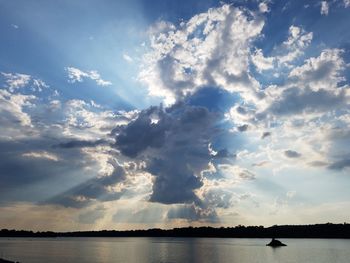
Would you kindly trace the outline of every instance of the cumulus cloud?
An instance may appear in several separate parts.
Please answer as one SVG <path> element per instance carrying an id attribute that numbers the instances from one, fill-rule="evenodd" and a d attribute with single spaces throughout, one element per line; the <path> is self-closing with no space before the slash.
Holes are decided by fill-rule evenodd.
<path id="1" fill-rule="evenodd" d="M 77 68 L 73 67 L 66 67 L 65 70 L 66 70 L 68 74 L 69 82 L 73 83 L 78 82 L 82 82 L 84 78 L 87 78 L 95 81 L 97 85 L 102 86 L 108 86 L 113 84 L 109 81 L 103 80 L 98 72 L 94 70 L 88 71 L 83 71 Z"/>
<path id="2" fill-rule="evenodd" d="M 31 117 L 26 110 L 31 107 L 36 98 L 35 96 L 31 95 L 13 94 L 5 90 L 0 90 L 0 121 L 1 139 L 9 139 L 15 137 L 21 137 L 30 132 L 32 125 L 32 121 Z"/>
<path id="3" fill-rule="evenodd" d="M 295 87 L 284 90 L 281 95 L 276 98 L 269 107 L 268 111 L 269 111 L 276 115 L 288 115 L 302 113 L 310 113 L 325 112 L 337 108 L 341 108 L 346 104 L 347 100 L 346 91 L 342 89 L 339 89 L 332 92 L 327 90 L 321 89 L 314 91 L 308 88 L 302 89 Z"/>
<path id="4" fill-rule="evenodd" d="M 227 90 L 241 92 L 241 96 L 251 99 L 255 99 L 259 96 L 258 92 L 259 86 L 249 73 L 249 58 L 251 43 L 260 35 L 264 22 L 260 16 L 242 8 L 236 8 L 230 5 L 223 5 L 222 7 L 210 9 L 208 12 L 199 14 L 177 27 L 172 24 L 162 22 L 157 24 L 150 32 L 150 38 L 151 52 L 145 55 L 143 69 L 138 78 L 148 86 L 150 94 L 165 97 L 165 103 L 172 103 L 178 98 L 183 98 L 186 94 L 195 92 L 201 86 L 220 86 Z"/>
<path id="5" fill-rule="evenodd" d="M 136 120 L 133 121 L 126 126 L 121 127 L 116 138 L 116 142 L 115 147 L 120 150 L 122 154 L 132 158 L 138 157 L 146 160 L 146 170 L 152 174 L 155 178 L 153 186 L 153 192 L 149 201 L 169 204 L 176 203 L 189 203 L 199 201 L 194 191 L 202 186 L 200 172 L 207 167 L 208 163 L 212 158 L 208 146 L 212 138 L 215 134 L 214 125 L 217 120 L 216 116 L 205 107 L 182 105 L 177 107 L 164 109 L 160 107 L 152 107 L 141 112 Z M 158 120 L 156 123 L 151 121 L 154 117 Z"/>
<path id="6" fill-rule="evenodd" d="M 276 59 L 280 65 L 288 65 L 302 55 L 303 55 L 304 51 L 310 44 L 313 38 L 313 32 L 307 32 L 301 27 L 296 26 L 292 24 L 289 29 L 289 34 L 287 40 L 282 43 L 276 50 L 277 54 Z"/>
<path id="7" fill-rule="evenodd" d="M 31 76 L 26 74 L 14 73 L 9 73 L 1 72 L 2 75 L 5 79 L 5 81 L 10 90 L 13 91 L 16 89 L 26 86 L 29 82 L 31 78 Z"/>
<path id="8" fill-rule="evenodd" d="M 94 102 L 75 99 L 65 100 L 53 95 L 48 98 L 29 95 L 49 87 L 44 81 L 25 74 L 1 73 L 6 85 L 0 92 L 0 191 L 0 198 L 22 200 L 28 197 L 41 204 L 51 204 L 84 209 L 75 220 L 84 224 L 92 224 L 106 216 L 105 208 L 100 203 L 126 199 L 137 202 L 142 201 L 155 208 L 118 208 L 112 219 L 114 223 L 174 220 L 181 220 L 217 223 L 220 213 L 233 213 L 229 209 L 255 195 L 246 193 L 247 184 L 271 189 L 277 185 L 269 181 L 269 188 L 264 174 L 269 167 L 276 176 L 281 169 L 289 169 L 288 163 L 297 160 L 303 165 L 338 171 L 349 168 L 347 133 L 349 123 L 349 93 L 344 72 L 347 66 L 343 58 L 344 50 L 326 48 L 313 57 L 309 57 L 308 50 L 314 33 L 305 31 L 302 26 L 292 25 L 284 32 L 286 37 L 269 50 L 256 45 L 255 40 L 263 40 L 264 14 L 269 11 L 268 2 L 261 2 L 255 11 L 229 5 L 211 9 L 177 25 L 160 20 L 149 29 L 149 48 L 143 59 L 139 80 L 146 85 L 150 95 L 164 97 L 164 105 L 152 106 L 142 110 L 124 111 L 107 110 Z M 103 79 L 97 71 L 85 71 L 72 67 L 67 67 L 69 82 L 74 83 L 89 79 L 101 86 L 112 85 Z M 283 205 L 296 194 L 292 191 L 286 191 L 286 195 L 276 201 L 276 205 Z M 36 189 L 50 189 L 55 189 L 41 194 L 41 199 L 35 195 Z M 128 62 L 134 61 L 127 53 L 121 57 Z M 266 84 L 265 80 L 273 79 L 272 84 Z M 320 49 L 312 49 L 313 55 Z M 26 189 L 19 191 L 24 184 Z"/>
<path id="9" fill-rule="evenodd" d="M 256 67 L 258 71 L 259 72 L 260 72 L 268 70 L 273 69 L 274 65 L 274 60 L 276 60 L 272 57 L 264 57 L 264 56 L 261 49 L 257 49 L 253 55 L 252 56 L 252 61 Z"/>
<path id="10" fill-rule="evenodd" d="M 6 86 L 11 93 L 12 93 L 21 88 L 29 86 L 33 91 L 36 91 L 41 92 L 44 88 L 48 88 L 49 87 L 43 80 L 36 78 L 35 78 L 30 75 L 18 73 L 9 73 L 1 72 L 1 74 L 5 80 Z"/>
<path id="11" fill-rule="evenodd" d="M 314 57 L 307 59 L 303 65 L 296 67 L 290 72 L 289 77 L 292 81 L 297 81 L 301 84 L 307 86 L 316 91 L 321 89 L 330 90 L 336 87 L 338 83 L 346 79 L 340 74 L 345 68 L 345 63 L 341 55 L 344 51 L 340 49 L 324 49 L 318 57 Z"/>

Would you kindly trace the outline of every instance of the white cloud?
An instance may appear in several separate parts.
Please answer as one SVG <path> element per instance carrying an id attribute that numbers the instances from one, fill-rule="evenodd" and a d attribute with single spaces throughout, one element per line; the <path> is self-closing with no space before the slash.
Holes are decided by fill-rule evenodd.
<path id="1" fill-rule="evenodd" d="M 312 57 L 306 60 L 302 66 L 296 67 L 290 72 L 289 77 L 295 84 L 295 79 L 302 85 L 311 87 L 312 90 L 316 91 L 321 89 L 330 90 L 336 88 L 337 84 L 345 79 L 341 74 L 345 67 L 345 63 L 341 55 L 343 52 L 343 50 L 337 49 L 324 49 L 318 57 Z"/>
<path id="2" fill-rule="evenodd" d="M 150 41 L 151 51 L 144 56 L 144 66 L 138 78 L 148 86 L 150 94 L 165 97 L 166 103 L 173 103 L 175 98 L 182 97 L 188 93 L 192 93 L 200 87 L 207 85 L 220 86 L 230 91 L 239 92 L 248 100 L 255 100 L 258 95 L 259 85 L 251 75 L 249 69 L 250 46 L 253 40 L 260 36 L 264 23 L 261 17 L 247 10 L 238 8 L 228 5 L 223 5 L 222 7 L 209 9 L 208 12 L 196 15 L 186 22 L 181 23 L 178 27 L 163 21 L 156 24 L 150 31 Z"/>
<path id="3" fill-rule="evenodd" d="M 19 27 L 19 26 L 15 24 L 11 24 L 11 25 L 14 29 L 18 29 Z"/>
<path id="4" fill-rule="evenodd" d="M 28 136 L 32 131 L 33 126 L 31 116 L 24 110 L 27 108 L 33 107 L 33 101 L 37 98 L 32 95 L 13 94 L 5 90 L 0 90 L 0 139 L 5 140 L 11 140 L 15 138 L 20 138 Z"/>
<path id="5" fill-rule="evenodd" d="M 2 127 L 4 124 L 6 118 L 7 122 L 17 122 L 21 124 L 19 125 L 26 126 L 31 126 L 31 119 L 29 115 L 23 111 L 24 107 L 33 105 L 31 103 L 35 98 L 34 96 L 30 95 L 12 94 L 5 90 L 0 90 L 0 107 L 1 119 Z"/>
<path id="6" fill-rule="evenodd" d="M 123 59 L 128 62 L 130 63 L 134 61 L 133 60 L 128 54 L 124 53 L 123 55 Z"/>
<path id="7" fill-rule="evenodd" d="M 83 71 L 77 68 L 71 67 L 66 67 L 65 69 L 68 73 L 69 82 L 73 83 L 78 82 L 82 82 L 84 78 L 88 78 L 96 81 L 97 85 L 102 86 L 108 86 L 113 84 L 109 81 L 103 80 L 98 72 L 94 70 L 90 71 Z"/>
<path id="8" fill-rule="evenodd" d="M 53 161 L 59 161 L 59 157 L 56 155 L 52 153 L 50 153 L 46 151 L 40 151 L 36 152 L 32 151 L 32 152 L 23 153 L 22 156 L 28 158 L 32 158 L 45 159 Z"/>
<path id="9" fill-rule="evenodd" d="M 350 7 L 350 0 L 343 0 L 345 8 L 346 8 Z"/>
<path id="10" fill-rule="evenodd" d="M 268 3 L 262 2 L 259 4 L 259 10 L 261 13 L 265 13 L 270 12 L 269 8 L 267 4 Z"/>
<path id="11" fill-rule="evenodd" d="M 283 54 L 277 55 L 277 60 L 279 64 L 283 65 L 287 65 L 292 62 L 296 59 L 303 54 L 304 50 L 309 46 L 313 38 L 313 33 L 311 32 L 305 32 L 305 30 L 300 27 L 293 25 L 291 27 L 290 25 L 288 39 L 282 43 L 281 47 L 277 47 L 277 52 Z"/>
<path id="12" fill-rule="evenodd" d="M 253 55 L 252 56 L 252 61 L 256 67 L 258 71 L 258 72 L 262 73 L 261 72 L 266 70 L 273 69 L 274 65 L 274 58 L 272 57 L 264 57 L 264 56 L 261 49 L 257 49 Z"/>
<path id="13" fill-rule="evenodd" d="M 47 88 L 49 87 L 43 80 L 39 79 L 32 79 L 34 88 L 38 90 L 40 92 L 44 89 L 42 88 Z"/>
<path id="14" fill-rule="evenodd" d="M 321 4 L 321 9 L 320 11 L 321 15 L 325 15 L 327 16 L 329 12 L 329 5 L 327 1 L 322 1 Z"/>
<path id="15" fill-rule="evenodd" d="M 7 86 L 11 92 L 12 92 L 17 89 L 25 86 L 30 82 L 31 78 L 31 76 L 29 75 L 17 73 L 8 73 L 2 72 L 0 73 L 4 76 Z"/>
<path id="16" fill-rule="evenodd" d="M 36 91 L 41 92 L 44 88 L 48 88 L 49 87 L 43 80 L 36 78 L 35 78 L 30 75 L 18 73 L 9 73 L 1 72 L 2 77 L 3 76 L 5 80 L 6 86 L 10 92 L 14 92 L 18 89 L 28 86 L 29 87 L 34 91 Z"/>

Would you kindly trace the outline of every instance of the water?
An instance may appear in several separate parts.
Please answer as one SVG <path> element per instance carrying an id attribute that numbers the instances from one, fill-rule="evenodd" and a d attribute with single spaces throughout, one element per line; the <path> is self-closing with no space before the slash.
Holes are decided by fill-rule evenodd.
<path id="1" fill-rule="evenodd" d="M 30 238 L 0 238 L 0 257 L 19 261 L 23 263 L 39 263 L 44 262 L 57 263 L 84 262 L 142 263 L 184 263 L 188 262 L 195 263 L 221 263 L 275 263 L 279 262 L 288 263 L 348 263 L 350 259 L 350 240 L 336 239 L 332 240 L 324 239 L 281 239 L 288 247 L 273 248 L 264 246 L 271 240 L 265 239 L 231 239 L 209 238 L 44 238 L 40 239 Z"/>

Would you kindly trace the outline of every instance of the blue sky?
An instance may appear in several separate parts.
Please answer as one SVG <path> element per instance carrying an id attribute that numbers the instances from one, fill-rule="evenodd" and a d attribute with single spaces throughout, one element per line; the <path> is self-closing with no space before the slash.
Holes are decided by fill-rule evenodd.
<path id="1" fill-rule="evenodd" d="M 347 221 L 350 198 L 348 193 L 350 158 L 349 110 L 350 50 L 350 2 L 346 0 L 322 1 L 213 1 L 94 1 L 0 1 L 0 223 L 3 227 L 42 230 L 125 229 L 198 225 L 227 226 L 241 224 L 251 225 L 296 224 Z"/>

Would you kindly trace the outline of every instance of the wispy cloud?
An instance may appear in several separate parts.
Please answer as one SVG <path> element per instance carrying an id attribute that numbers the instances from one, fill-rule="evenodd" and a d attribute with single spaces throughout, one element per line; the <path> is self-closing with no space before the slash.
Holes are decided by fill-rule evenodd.
<path id="1" fill-rule="evenodd" d="M 22 156 L 28 158 L 34 158 L 45 159 L 53 161 L 59 161 L 59 157 L 56 155 L 55 154 L 44 151 L 40 151 L 38 152 L 31 152 L 23 153 Z"/>
<path id="2" fill-rule="evenodd" d="M 94 70 L 88 71 L 83 71 L 77 68 L 71 67 L 66 67 L 65 70 L 66 70 L 68 74 L 69 82 L 73 83 L 78 82 L 82 82 L 84 78 L 87 78 L 95 81 L 97 85 L 102 86 L 107 86 L 112 85 L 112 82 L 104 80 L 103 80 L 98 72 Z"/>
<path id="3" fill-rule="evenodd" d="M 123 59 L 128 62 L 130 63 L 134 61 L 133 60 L 128 54 L 124 53 L 123 55 Z"/>

